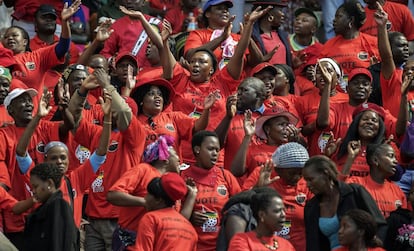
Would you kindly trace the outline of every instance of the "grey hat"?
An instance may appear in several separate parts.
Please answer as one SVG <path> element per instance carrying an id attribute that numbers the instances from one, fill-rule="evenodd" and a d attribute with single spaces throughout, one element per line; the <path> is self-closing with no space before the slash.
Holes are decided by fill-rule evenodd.
<path id="1" fill-rule="evenodd" d="M 309 155 L 307 149 L 302 145 L 295 142 L 289 142 L 278 147 L 276 151 L 272 155 L 272 160 L 276 167 L 277 168 L 304 168 L 305 162 L 309 159 Z"/>

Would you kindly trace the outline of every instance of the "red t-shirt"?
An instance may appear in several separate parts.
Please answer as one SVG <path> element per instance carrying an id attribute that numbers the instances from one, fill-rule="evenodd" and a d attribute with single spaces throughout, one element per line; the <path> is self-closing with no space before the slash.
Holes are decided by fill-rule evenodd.
<path id="1" fill-rule="evenodd" d="M 401 90 L 403 70 L 399 68 L 396 68 L 389 79 L 385 79 L 382 73 L 380 75 L 380 82 L 382 98 L 384 108 L 389 110 L 394 117 L 398 117 L 400 107 L 401 95 Z"/>
<path id="2" fill-rule="evenodd" d="M 316 119 L 321 96 L 319 94 L 319 90 L 316 92 L 314 92 L 309 95 L 298 97 L 295 105 L 299 115 L 299 117 L 304 125 L 307 125 L 311 123 L 315 122 Z M 311 156 L 321 154 L 321 148 L 318 143 L 321 138 L 321 131 L 315 131 L 314 133 L 307 137 L 308 143 L 308 151 Z M 348 102 L 349 98 L 348 99 L 348 94 L 337 92 L 337 94 L 329 98 L 331 104 L 344 102 Z"/>
<path id="3" fill-rule="evenodd" d="M 314 92 L 319 93 L 319 89 L 317 89 L 312 81 L 301 75 L 295 75 L 295 82 L 294 86 L 295 91 L 295 95 L 299 96 L 303 96 L 311 94 Z"/>
<path id="4" fill-rule="evenodd" d="M 253 144 L 249 146 L 246 158 L 246 171 L 249 176 L 255 169 L 255 168 L 265 164 L 266 160 L 270 160 L 273 153 L 277 150 L 278 146 L 270 145 L 267 144 L 263 142 L 261 142 L 257 144 Z"/>
<path id="5" fill-rule="evenodd" d="M 273 247 L 274 243 L 274 240 L 276 240 L 278 244 L 278 250 L 289 251 L 295 251 L 295 249 L 291 243 L 287 240 L 281 237 L 276 236 L 268 237 L 262 237 L 259 239 L 255 231 L 252 231 L 244 233 L 238 233 L 234 235 L 229 244 L 228 250 L 235 251 L 269 251 L 269 249 L 266 245 Z M 264 242 L 265 244 L 261 243 Z"/>
<path id="6" fill-rule="evenodd" d="M 192 31 L 191 31 L 189 35 L 185 44 L 184 50 L 184 54 L 185 54 L 191 49 L 197 48 L 211 41 L 211 37 L 213 33 L 214 30 L 210 29 L 200 29 Z M 218 63 L 219 62 L 221 61 L 223 57 L 222 55 L 223 51 L 221 46 L 220 45 L 213 51 L 217 58 Z M 238 42 L 240 39 L 240 35 L 232 33 L 231 32 L 231 37 L 232 37 L 234 41 Z"/>
<path id="7" fill-rule="evenodd" d="M 60 188 L 63 194 L 63 197 L 71 206 L 73 210 L 74 222 L 79 229 L 82 217 L 82 212 L 83 196 L 85 192 L 94 179 L 97 175 L 94 172 L 89 160 L 86 160 L 85 164 L 81 165 L 73 171 L 67 176 L 70 181 L 73 193 L 73 204 L 71 204 L 71 199 L 68 190 L 68 186 L 65 179 L 62 178 L 62 182 Z"/>
<path id="8" fill-rule="evenodd" d="M 144 147 L 145 130 L 138 120 L 133 115 L 129 126 L 126 130 L 122 131 L 115 130 L 111 132 L 110 141 L 105 163 L 101 166 L 96 178 L 91 184 L 88 201 L 86 208 L 86 214 L 92 218 L 117 218 L 119 215 L 119 208 L 112 205 L 106 199 L 107 192 L 112 185 L 128 170 L 140 162 Z M 100 137 L 103 127 L 99 126 L 87 122 L 82 119 L 76 132 L 75 139 L 78 143 L 90 149 L 95 149 L 99 146 Z"/>
<path id="9" fill-rule="evenodd" d="M 209 215 L 209 220 L 202 226 L 195 227 L 197 233 L 199 238 L 197 246 L 197 250 L 200 251 L 216 250 L 216 241 L 220 231 L 221 221 L 221 212 L 223 207 L 230 197 L 240 192 L 241 190 L 236 178 L 228 171 L 215 166 L 209 170 L 202 169 L 196 166 L 191 166 L 191 167 L 181 172 L 181 176 L 185 179 L 189 177 L 195 181 L 198 191 L 193 211 L 199 211 Z"/>
<path id="10" fill-rule="evenodd" d="M 31 197 L 30 190 L 30 183 L 26 175 L 22 174 L 17 164 L 16 157 L 16 148 L 18 140 L 20 139 L 25 129 L 24 127 L 17 127 L 14 125 L 10 125 L 0 129 L 0 140 L 1 144 L 0 151 L 0 171 L 1 182 L 5 184 L 10 188 L 9 193 L 18 200 L 23 200 Z M 51 141 L 59 141 L 59 124 L 54 122 L 46 121 L 41 120 L 38 125 L 27 148 L 28 153 L 32 159 L 34 164 L 42 163 L 44 158 L 44 146 Z M 27 213 L 20 215 L 14 215 L 10 210 L 6 210 L 3 212 L 5 224 L 5 232 L 7 233 L 24 231 L 24 218 Z M 10 180 L 3 180 L 4 175 Z"/>
<path id="11" fill-rule="evenodd" d="M 30 41 L 30 48 L 32 51 L 49 46 L 50 44 L 48 44 L 40 39 L 36 34 Z M 70 59 L 69 63 L 72 64 L 76 63 L 79 57 L 80 53 L 79 49 L 77 48 L 75 43 L 71 42 L 70 45 L 69 49 Z M 54 41 L 52 44 L 54 44 L 58 42 L 59 41 L 59 37 L 55 35 L 54 36 Z"/>
<path id="12" fill-rule="evenodd" d="M 334 59 L 341 67 L 345 75 L 349 74 L 353 68 L 367 68 L 371 65 L 370 57 L 375 57 L 379 59 L 379 54 L 377 42 L 377 38 L 373 36 L 359 32 L 359 36 L 353 39 L 344 39 L 343 35 L 338 35 L 327 41 L 324 45 L 320 54 L 320 57 L 328 57 Z"/>
<path id="13" fill-rule="evenodd" d="M 175 140 L 174 147 L 177 153 L 181 158 L 181 142 L 185 140 L 191 140 L 194 127 L 196 119 L 188 116 L 181 112 L 162 112 L 154 117 L 152 117 L 152 121 L 156 124 L 154 130 L 150 125 L 148 121 L 148 117 L 143 114 L 138 115 L 138 119 L 144 127 L 146 132 L 145 142 L 145 146 L 157 140 L 159 136 L 164 135 L 168 135 L 172 136 Z"/>
<path id="14" fill-rule="evenodd" d="M 224 160 L 224 168 L 230 171 L 232 161 L 238 150 L 240 146 L 245 135 L 243 122 L 244 120 L 244 114 L 236 114 L 233 118 L 230 125 L 227 136 L 224 146 L 225 153 Z M 261 114 L 257 112 L 252 112 L 252 119 L 257 119 Z M 259 144 L 259 142 L 257 139 L 253 138 L 250 145 Z"/>
<path id="15" fill-rule="evenodd" d="M 17 200 L 8 193 L 5 189 L 1 188 L 0 191 L 0 209 L 5 210 L 11 210 L 13 206 L 17 203 Z"/>
<path id="16" fill-rule="evenodd" d="M 413 34 L 414 26 L 414 20 L 412 15 L 410 11 L 406 6 L 388 1 L 385 1 L 385 3 L 382 7 L 387 14 L 388 14 L 388 18 L 391 24 L 390 31 L 396 31 L 400 32 L 404 34 L 408 41 L 414 40 L 414 32 Z M 366 18 L 365 22 L 360 29 L 360 31 L 377 37 L 377 24 L 374 18 L 374 14 L 376 10 L 372 10 L 365 6 Z"/>
<path id="17" fill-rule="evenodd" d="M 383 184 L 380 184 L 374 181 L 370 175 L 365 177 L 361 177 L 353 176 L 346 179 L 346 183 L 356 183 L 360 184 L 367 189 L 377 204 L 378 207 L 383 214 L 386 219 L 389 216 L 391 212 L 396 210 L 399 206 L 400 207 L 407 209 L 407 200 L 405 195 L 399 186 L 385 179 Z"/>
<path id="18" fill-rule="evenodd" d="M 141 163 L 125 172 L 112 186 L 108 191 L 116 191 L 125 193 L 130 194 L 137 197 L 144 197 L 147 193 L 147 186 L 152 179 L 156 177 L 160 177 L 161 173 L 157 169 L 150 165 L 146 163 Z M 118 223 L 122 229 L 126 229 L 132 231 L 136 231 L 138 224 L 143 216 L 146 212 L 145 207 L 120 207 L 120 214 L 118 219 Z"/>
<path id="19" fill-rule="evenodd" d="M 45 73 L 51 68 L 59 64 L 63 64 L 63 59 L 58 59 L 55 52 L 55 44 L 36 50 L 32 52 L 28 52 L 15 55 L 14 56 L 22 71 L 13 71 L 13 78 L 16 78 L 20 80 L 29 87 L 36 89 L 39 93 L 43 93 L 43 78 Z M 37 99 L 34 99 L 34 101 L 40 99 L 41 95 L 37 95 Z"/>
<path id="20" fill-rule="evenodd" d="M 206 130 L 214 130 L 222 120 L 226 113 L 226 99 L 237 90 L 240 80 L 234 80 L 229 74 L 226 68 L 216 71 L 210 80 L 210 82 L 202 83 L 195 83 L 190 80 L 190 73 L 179 64 L 177 63 L 174 68 L 173 77 L 170 82 L 171 82 L 176 92 L 174 99 L 172 100 L 173 110 L 182 112 L 190 117 L 199 118 L 204 109 L 204 100 L 210 93 L 218 90 L 220 94 L 221 98 L 215 102 L 210 111 L 210 119 Z M 183 141 L 182 150 L 184 161 L 192 164 L 195 163 L 190 140 L 188 141 Z"/>
<path id="21" fill-rule="evenodd" d="M 160 10 L 164 10 L 164 7 L 167 10 L 174 7 L 175 6 L 179 5 L 180 0 L 150 0 L 149 2 L 151 7 Z"/>
<path id="22" fill-rule="evenodd" d="M 137 251 L 145 251 L 149 250 L 158 251 L 170 250 L 193 251 L 197 251 L 197 241 L 198 239 L 197 234 L 190 222 L 179 213 L 172 208 L 165 208 L 153 211 L 152 211 L 145 214 L 140 221 L 137 230 L 137 235 L 135 247 Z"/>
<path id="23" fill-rule="evenodd" d="M 105 42 L 104 47 L 100 53 L 107 58 L 113 57 L 117 53 L 129 52 L 135 55 L 140 68 L 150 67 L 151 66 L 145 55 L 148 42 L 148 37 L 140 21 L 131 19 L 129 16 L 125 16 L 118 19 L 113 23 L 111 27 L 114 31 L 111 35 Z M 146 19 L 151 23 L 156 23 L 160 31 L 161 29 L 162 21 L 152 16 L 145 15 Z"/>
<path id="24" fill-rule="evenodd" d="M 155 66 L 157 67 L 152 66 L 150 67 L 145 68 L 138 72 L 137 76 L 137 83 L 141 83 L 146 82 L 150 80 L 158 78 L 162 78 L 163 74 L 163 70 L 162 66 Z"/>
<path id="25" fill-rule="evenodd" d="M 260 34 L 260 36 L 263 42 L 264 47 L 266 52 L 270 52 L 274 49 L 276 45 L 279 45 L 279 47 L 275 53 L 269 61 L 270 64 L 286 64 L 287 62 L 286 47 L 279 36 L 279 34 L 275 31 L 271 31 L 271 35 L 269 36 L 268 34 L 264 33 Z"/>
<path id="26" fill-rule="evenodd" d="M 245 179 L 242 185 L 242 189 L 243 191 L 252 189 L 257 183 L 259 179 L 261 170 L 261 167 L 259 166 L 255 168 L 247 178 L 248 179 Z M 277 176 L 277 174 L 275 170 L 273 168 L 270 177 L 273 178 Z"/>
<path id="27" fill-rule="evenodd" d="M 305 234 L 304 209 L 306 202 L 311 199 L 313 195 L 308 188 L 305 180 L 303 178 L 298 181 L 297 186 L 292 186 L 287 184 L 281 179 L 277 180 L 269 186 L 273 188 L 282 196 L 285 207 L 286 219 L 287 222 L 281 231 L 278 232 L 278 235 L 290 241 L 296 250 L 306 250 L 306 239 L 304 238 Z"/>

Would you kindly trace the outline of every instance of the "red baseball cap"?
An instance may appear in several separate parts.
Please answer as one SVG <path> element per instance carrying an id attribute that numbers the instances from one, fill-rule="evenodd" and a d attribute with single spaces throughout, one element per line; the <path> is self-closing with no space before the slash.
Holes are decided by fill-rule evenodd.
<path id="1" fill-rule="evenodd" d="M 364 75 L 369 77 L 371 83 L 372 81 L 372 75 L 370 71 L 368 69 L 364 68 L 356 68 L 352 69 L 350 73 L 348 75 L 348 82 L 352 80 L 356 75 Z"/>
<path id="2" fill-rule="evenodd" d="M 251 76 L 252 76 L 257 73 L 261 72 L 262 70 L 267 69 L 272 70 L 275 75 L 277 74 L 277 70 L 275 66 L 267 62 L 262 62 L 264 63 L 261 63 L 254 67 L 251 71 Z"/>
<path id="3" fill-rule="evenodd" d="M 134 63 L 136 67 L 138 67 L 138 63 L 136 57 L 129 52 L 127 51 L 123 51 L 125 52 L 120 52 L 116 57 L 115 61 L 115 65 L 117 65 L 120 60 L 124 58 L 130 58 Z"/>
<path id="4" fill-rule="evenodd" d="M 356 107 L 352 115 L 353 118 L 359 114 L 367 110 L 372 111 L 376 113 L 384 119 L 385 117 L 386 112 L 384 108 L 373 103 L 364 103 Z"/>
<path id="5" fill-rule="evenodd" d="M 187 193 L 187 187 L 183 179 L 180 175 L 170 172 L 168 172 L 163 175 L 162 175 L 160 179 L 160 183 L 163 189 L 168 196 L 172 201 L 182 200 Z"/>

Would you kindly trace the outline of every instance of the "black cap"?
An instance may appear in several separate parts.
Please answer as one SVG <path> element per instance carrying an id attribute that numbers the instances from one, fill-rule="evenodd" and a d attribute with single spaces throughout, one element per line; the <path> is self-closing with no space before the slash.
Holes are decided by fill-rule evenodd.
<path id="1" fill-rule="evenodd" d="M 44 4 L 42 5 L 38 6 L 40 7 L 36 10 L 35 16 L 36 15 L 38 14 L 43 16 L 44 15 L 50 14 L 55 16 L 56 18 L 57 16 L 56 11 L 54 7 L 50 5 Z"/>

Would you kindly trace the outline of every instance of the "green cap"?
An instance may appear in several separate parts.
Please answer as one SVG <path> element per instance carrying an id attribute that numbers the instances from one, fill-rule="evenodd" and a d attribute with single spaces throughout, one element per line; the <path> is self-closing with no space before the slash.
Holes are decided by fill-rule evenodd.
<path id="1" fill-rule="evenodd" d="M 12 79 L 12 77 L 9 69 L 2 66 L 0 66 L 0 77 L 6 78 L 10 83 Z"/>

